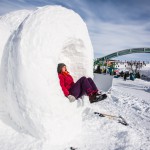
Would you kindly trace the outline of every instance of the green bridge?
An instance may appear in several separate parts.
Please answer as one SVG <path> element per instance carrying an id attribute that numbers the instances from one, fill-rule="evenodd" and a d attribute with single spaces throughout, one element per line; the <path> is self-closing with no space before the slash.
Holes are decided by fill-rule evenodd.
<path id="1" fill-rule="evenodd" d="M 105 56 L 100 58 L 95 59 L 94 61 L 94 65 L 98 64 L 100 61 L 104 61 L 109 60 L 112 58 L 124 55 L 135 53 L 150 53 L 150 48 L 134 48 L 132 49 L 128 49 L 119 51 Z"/>

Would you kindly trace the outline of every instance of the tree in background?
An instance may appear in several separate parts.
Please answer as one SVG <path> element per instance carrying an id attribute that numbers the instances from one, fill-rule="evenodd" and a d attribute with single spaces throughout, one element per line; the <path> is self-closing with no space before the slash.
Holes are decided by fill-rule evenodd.
<path id="1" fill-rule="evenodd" d="M 144 66 L 146 66 L 146 64 L 143 60 L 143 62 L 137 61 L 127 61 L 127 69 L 131 72 L 135 74 L 138 74 L 140 69 Z"/>

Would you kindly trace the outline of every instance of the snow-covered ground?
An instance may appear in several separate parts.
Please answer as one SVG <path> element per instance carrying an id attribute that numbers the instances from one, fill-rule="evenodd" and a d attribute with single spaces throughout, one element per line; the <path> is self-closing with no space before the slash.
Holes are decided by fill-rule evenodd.
<path id="1" fill-rule="evenodd" d="M 122 78 L 117 78 L 119 79 L 114 79 L 111 94 L 107 100 L 103 101 L 93 104 L 88 108 L 85 111 L 83 118 L 83 131 L 81 137 L 77 139 L 77 143 L 75 142 L 74 146 L 81 148 L 78 149 L 92 150 L 90 149 L 97 150 L 120 150 L 124 149 L 129 150 L 139 150 L 137 149 L 150 150 L 150 82 L 148 82 L 137 79 L 133 81 L 128 80 L 124 82 Z M 106 118 L 100 118 L 92 113 L 96 111 L 103 113 L 114 115 L 120 115 L 124 117 L 129 124 L 129 126 L 124 126 L 120 124 L 113 120 Z"/>
<path id="2" fill-rule="evenodd" d="M 0 124 L 0 149 L 7 150 L 25 150 L 29 149 L 34 150 L 46 150 L 50 149 L 57 150 L 68 150 L 72 147 L 82 150 L 123 150 L 121 149 L 128 150 L 149 150 L 150 148 L 150 82 L 148 82 L 138 79 L 134 81 L 129 80 L 125 81 L 121 78 L 114 78 L 111 94 L 108 94 L 109 97 L 106 100 L 91 104 L 86 107 L 83 112 L 82 117 L 83 122 L 82 123 L 82 132 L 70 142 L 66 144 L 58 145 L 60 144 L 54 145 L 49 144 L 49 140 L 38 140 L 30 136 L 17 131 L 11 127 L 6 125 L 7 119 L 3 113 L 4 112 L 0 112 L 1 119 Z M 125 126 L 121 124 L 114 120 L 106 118 L 101 118 L 92 112 L 96 111 L 113 115 L 120 115 L 125 118 L 129 125 L 130 126 Z"/>

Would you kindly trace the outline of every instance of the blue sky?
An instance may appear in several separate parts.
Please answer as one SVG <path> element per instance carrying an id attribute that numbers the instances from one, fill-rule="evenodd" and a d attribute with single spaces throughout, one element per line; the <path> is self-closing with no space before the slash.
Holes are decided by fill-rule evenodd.
<path id="1" fill-rule="evenodd" d="M 39 6 L 50 5 L 61 5 L 70 9 L 72 9 L 80 15 L 86 23 L 88 28 L 94 51 L 95 58 L 104 56 L 113 52 L 130 48 L 146 47 L 150 47 L 150 0 L 0 0 L 0 16 L 11 11 L 22 9 L 35 9 Z M 128 55 L 121 57 L 115 59 L 138 60 L 150 60 L 150 53 L 148 54 L 136 54 Z"/>

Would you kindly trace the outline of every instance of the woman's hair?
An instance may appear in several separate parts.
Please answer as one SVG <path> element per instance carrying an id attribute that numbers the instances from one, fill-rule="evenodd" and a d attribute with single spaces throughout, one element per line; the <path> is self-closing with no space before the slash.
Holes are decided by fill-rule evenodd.
<path id="1" fill-rule="evenodd" d="M 59 63 L 57 67 L 57 72 L 60 73 L 61 73 L 62 68 L 67 65 L 63 64 L 65 63 Z"/>

